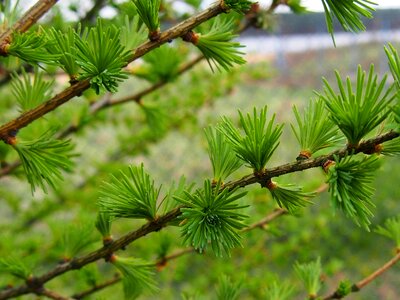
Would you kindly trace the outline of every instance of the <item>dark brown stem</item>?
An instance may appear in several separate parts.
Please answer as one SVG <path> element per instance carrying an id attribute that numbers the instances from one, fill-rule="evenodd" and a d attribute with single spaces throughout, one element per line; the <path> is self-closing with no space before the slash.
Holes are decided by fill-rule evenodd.
<path id="1" fill-rule="evenodd" d="M 74 84 L 48 101 L 29 111 L 22 114 L 17 118 L 5 124 L 0 127 L 0 139 L 6 140 L 9 135 L 28 125 L 48 113 L 54 110 L 74 97 L 83 94 L 81 93 L 90 87 L 89 79 Z M 189 18 L 166 31 L 160 34 L 160 38 L 156 41 L 148 41 L 137 48 L 127 61 L 131 62 L 143 56 L 143 55 L 169 41 L 177 38 L 193 28 L 225 11 L 221 6 L 220 3 L 216 3 L 209 8 Z"/>
<path id="2" fill-rule="evenodd" d="M 400 251 L 398 251 L 396 255 L 382 266 L 365 278 L 354 284 L 352 288 L 352 293 L 360 291 L 360 290 L 380 276 L 389 269 L 393 266 L 399 261 L 400 261 Z M 341 295 L 336 291 L 328 295 L 323 298 L 325 300 L 336 299 L 340 299 L 344 297 Z"/>

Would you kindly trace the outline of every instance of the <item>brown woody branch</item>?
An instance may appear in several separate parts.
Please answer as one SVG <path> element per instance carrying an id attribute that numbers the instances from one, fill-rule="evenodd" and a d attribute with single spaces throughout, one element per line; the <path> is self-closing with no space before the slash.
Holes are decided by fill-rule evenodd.
<path id="1" fill-rule="evenodd" d="M 34 293 L 38 286 L 41 287 L 47 282 L 56 277 L 69 271 L 79 269 L 97 260 L 109 258 L 112 253 L 124 248 L 134 241 L 152 232 L 159 231 L 171 221 L 177 218 L 181 213 L 179 207 L 154 220 L 149 222 L 141 227 L 139 229 L 129 233 L 107 245 L 82 257 L 76 258 L 66 263 L 60 264 L 53 269 L 41 276 L 30 278 L 30 282 L 26 284 L 0 292 L 0 299 L 6 299 L 30 293 Z"/>
<path id="2" fill-rule="evenodd" d="M 399 137 L 400 133 L 394 131 L 390 131 L 386 133 L 360 143 L 357 148 L 349 150 L 346 146 L 344 149 L 335 151 L 327 155 L 322 155 L 317 157 L 290 163 L 276 167 L 268 169 L 256 175 L 254 174 L 248 175 L 239 180 L 229 182 L 223 187 L 228 188 L 244 187 L 251 184 L 258 183 L 263 184 L 270 179 L 274 177 L 278 177 L 287 174 L 306 170 L 311 168 L 322 167 L 325 162 L 329 160 L 333 160 L 335 156 L 339 157 L 343 157 L 349 154 L 363 153 L 368 154 L 375 153 L 375 146 Z"/>
<path id="3" fill-rule="evenodd" d="M 400 261 L 400 251 L 397 251 L 397 254 L 391 259 L 382 266 L 365 278 L 354 284 L 352 287 L 351 293 L 357 292 L 359 291 L 378 277 L 380 276 L 389 269 L 393 266 L 399 261 Z M 324 297 L 323 300 L 338 299 L 344 298 L 341 294 L 336 291 L 331 294 Z"/>
<path id="4" fill-rule="evenodd" d="M 6 141 L 11 136 L 15 136 L 18 130 L 26 126 L 65 103 L 74 97 L 83 94 L 81 93 L 90 87 L 90 80 L 88 79 L 75 83 L 68 88 L 48 101 L 40 105 L 33 109 L 22 114 L 17 118 L 5 124 L 0 127 L 0 139 Z M 200 24 L 226 11 L 221 4 L 221 2 L 218 2 L 207 9 L 193 16 L 162 33 L 157 41 L 148 41 L 137 48 L 127 61 L 129 63 L 141 57 L 150 51 L 162 45 L 163 44 L 179 37 Z"/>
<path id="5" fill-rule="evenodd" d="M 88 264 L 103 258 L 106 259 L 114 252 L 124 248 L 134 241 L 152 232 L 160 230 L 173 220 L 182 214 L 179 207 L 154 220 L 149 222 L 137 230 L 127 234 L 119 239 L 93 252 L 79 258 L 72 259 L 71 261 L 59 265 L 44 275 L 32 279 L 36 285 L 41 286 L 52 279 L 71 270 L 79 269 Z M 291 173 L 322 166 L 326 161 L 334 158 L 334 156 L 343 157 L 347 155 L 348 151 L 347 146 L 345 149 L 339 150 L 327 155 L 320 156 L 316 158 L 299 161 L 287 164 L 266 170 L 262 173 L 256 176 L 253 174 L 246 176 L 239 180 L 227 183 L 224 188 L 229 188 L 244 187 L 256 183 L 264 184 L 269 179 Z M 354 154 L 362 152 L 371 153 L 371 149 L 375 149 L 375 146 L 384 142 L 397 138 L 400 134 L 394 131 L 390 131 L 375 138 L 360 143 L 356 149 L 352 149 Z M 23 285 L 21 286 L 9 289 L 0 293 L 0 300 L 33 292 L 29 285 Z"/>
<path id="6" fill-rule="evenodd" d="M 121 277 L 117 274 L 113 278 L 102 283 L 94 286 L 80 293 L 75 294 L 70 298 L 77 299 L 81 299 L 101 290 L 113 285 L 121 281 Z M 276 219 L 286 214 L 288 212 L 283 209 L 277 209 L 259 221 L 250 225 L 242 230 L 242 232 L 246 232 L 262 227 Z M 169 261 L 176 259 L 184 255 L 192 253 L 197 251 L 192 247 L 188 247 L 190 248 L 181 249 L 171 254 L 161 258 L 157 260 L 154 264 L 158 270 L 162 270 L 166 266 Z"/>

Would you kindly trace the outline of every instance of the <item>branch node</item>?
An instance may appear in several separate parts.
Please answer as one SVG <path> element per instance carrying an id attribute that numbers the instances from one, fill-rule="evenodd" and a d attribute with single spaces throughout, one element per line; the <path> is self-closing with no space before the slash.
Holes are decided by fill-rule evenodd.
<path id="1" fill-rule="evenodd" d="M 17 144 L 17 140 L 16 135 L 18 134 L 18 130 L 10 130 L 7 135 L 3 137 L 2 138 L 2 139 L 5 143 L 10 145 L 13 146 Z"/>
<path id="2" fill-rule="evenodd" d="M 197 45 L 199 38 L 199 34 L 196 33 L 191 30 L 181 36 L 182 40 L 186 42 L 193 43 L 191 44 Z"/>
<path id="3" fill-rule="evenodd" d="M 161 33 L 159 29 L 158 29 L 154 31 L 151 31 L 149 32 L 148 37 L 151 42 L 155 42 L 159 40 L 161 35 Z"/>
<path id="4" fill-rule="evenodd" d="M 322 167 L 325 173 L 328 173 L 329 168 L 334 165 L 335 165 L 335 162 L 332 160 L 329 159 L 325 161 L 322 165 Z"/>
<path id="5" fill-rule="evenodd" d="M 377 144 L 373 145 L 370 145 L 372 146 L 363 151 L 363 153 L 371 155 L 372 154 L 380 154 L 382 151 L 384 147 L 382 144 Z"/>
<path id="6" fill-rule="evenodd" d="M 296 159 L 297 161 L 301 161 L 311 158 L 312 153 L 308 150 L 301 150 L 297 158 Z"/>

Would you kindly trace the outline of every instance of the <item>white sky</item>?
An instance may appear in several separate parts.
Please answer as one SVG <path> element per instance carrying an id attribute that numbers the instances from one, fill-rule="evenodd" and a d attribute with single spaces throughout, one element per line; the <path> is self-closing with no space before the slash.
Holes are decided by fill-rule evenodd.
<path id="1" fill-rule="evenodd" d="M 302 3 L 305 6 L 311 11 L 323 11 L 322 1 L 320 0 L 303 0 Z M 376 0 L 371 2 L 379 3 L 377 7 L 384 8 L 400 8 L 400 0 Z M 271 2 L 271 0 L 258 0 L 259 3 L 263 6 L 268 6 Z M 215 2 L 215 0 L 204 0 L 204 2 L 206 6 L 210 4 L 211 3 Z"/>

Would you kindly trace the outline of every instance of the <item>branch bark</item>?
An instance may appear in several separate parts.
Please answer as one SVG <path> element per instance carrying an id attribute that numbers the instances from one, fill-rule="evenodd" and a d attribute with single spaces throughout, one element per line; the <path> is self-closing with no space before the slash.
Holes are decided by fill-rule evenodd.
<path id="1" fill-rule="evenodd" d="M 118 274 L 115 277 L 100 284 L 94 286 L 80 293 L 78 293 L 72 296 L 73 299 L 81 299 L 101 290 L 117 283 L 122 279 Z M 181 249 L 176 251 L 171 254 L 157 260 L 154 264 L 160 271 L 170 261 L 178 258 L 184 255 L 192 253 L 197 251 L 192 247 Z M 269 223 L 283 215 L 287 213 L 287 211 L 283 209 L 277 209 L 269 214 L 264 218 L 257 222 L 245 228 L 242 232 L 247 232 L 255 229 Z"/>

